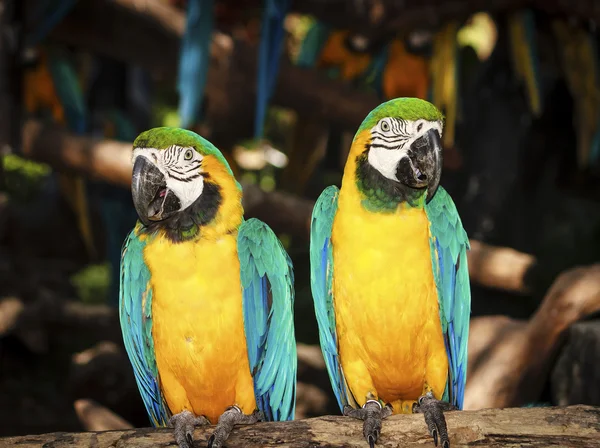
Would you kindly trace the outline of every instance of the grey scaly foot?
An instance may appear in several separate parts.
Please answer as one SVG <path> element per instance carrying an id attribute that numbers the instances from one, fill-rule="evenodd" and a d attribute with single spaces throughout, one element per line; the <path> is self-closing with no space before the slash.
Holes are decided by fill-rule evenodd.
<path id="1" fill-rule="evenodd" d="M 434 440 L 435 447 L 438 445 L 438 436 L 442 448 L 450 448 L 450 444 L 448 436 L 447 426 L 443 412 L 446 411 L 457 410 L 457 408 L 451 404 L 443 401 L 438 400 L 433 396 L 432 392 L 428 392 L 420 397 L 419 398 L 413 410 L 414 413 L 423 413 L 429 431 Z"/>
<path id="2" fill-rule="evenodd" d="M 209 424 L 208 420 L 203 416 L 197 417 L 187 409 L 181 412 L 172 416 L 169 421 L 170 426 L 174 427 L 175 440 L 179 447 L 180 448 L 193 448 L 193 435 L 194 427 L 198 426 L 207 425 Z"/>
<path id="3" fill-rule="evenodd" d="M 388 403 L 383 409 L 379 402 L 375 400 L 368 400 L 361 409 L 355 409 L 348 405 L 345 406 L 343 410 L 343 415 L 362 420 L 363 420 L 363 433 L 365 438 L 369 444 L 370 448 L 373 448 L 378 438 L 381 431 L 382 420 L 388 417 L 392 414 L 392 407 Z"/>
<path id="4" fill-rule="evenodd" d="M 217 426 L 213 434 L 208 441 L 208 448 L 221 448 L 223 444 L 229 436 L 233 428 L 237 424 L 253 424 L 264 419 L 261 412 L 257 411 L 250 415 L 243 414 L 241 410 L 236 406 L 232 406 L 226 410 L 219 418 Z"/>

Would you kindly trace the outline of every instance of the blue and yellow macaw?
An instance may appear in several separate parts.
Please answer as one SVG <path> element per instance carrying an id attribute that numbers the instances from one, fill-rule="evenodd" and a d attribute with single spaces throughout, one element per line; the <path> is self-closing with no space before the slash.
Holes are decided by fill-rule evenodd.
<path id="1" fill-rule="evenodd" d="M 439 184 L 442 165 L 441 137 L 444 117 L 435 106 L 418 98 L 397 98 L 381 104 L 365 118 L 354 138 L 345 168 L 341 189 L 331 186 L 325 189 L 315 205 L 312 217 L 310 250 L 311 284 L 322 350 L 335 395 L 344 414 L 364 420 L 364 434 L 370 446 L 374 446 L 381 428 L 381 420 L 394 413 L 422 412 L 436 444 L 439 436 L 442 447 L 450 447 L 443 411 L 462 407 L 467 370 L 467 346 L 470 312 L 470 290 L 466 252 L 469 242 L 452 199 Z"/>
<path id="2" fill-rule="evenodd" d="M 243 220 L 242 191 L 223 155 L 208 141 L 188 130 L 162 127 L 143 132 L 134 140 L 132 194 L 139 221 L 124 243 L 121 265 L 120 318 L 125 345 L 144 404 L 154 426 L 173 425 L 178 446 L 191 448 L 193 427 L 200 424 L 219 423 L 207 446 L 215 448 L 221 447 L 235 424 L 251 424 L 262 418 L 278 421 L 294 419 L 297 363 L 293 319 L 293 274 L 291 260 L 271 229 L 258 219 Z"/>

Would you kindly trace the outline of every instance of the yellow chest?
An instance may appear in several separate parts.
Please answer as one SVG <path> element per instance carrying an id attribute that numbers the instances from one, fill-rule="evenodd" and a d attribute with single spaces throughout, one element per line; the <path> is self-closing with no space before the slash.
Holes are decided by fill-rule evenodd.
<path id="1" fill-rule="evenodd" d="M 207 416 L 213 423 L 228 406 L 235 404 L 245 407 L 244 411 L 252 412 L 255 406 L 243 324 L 240 272 L 235 235 L 228 235 L 214 240 L 203 240 L 173 244 L 159 237 L 146 246 L 144 256 L 151 273 L 153 294 L 152 309 L 154 347 L 163 393 L 172 412 L 177 413 L 185 409 Z"/>
<path id="2" fill-rule="evenodd" d="M 427 383 L 435 383 L 435 395 L 441 394 L 446 378 L 447 362 L 439 317 L 437 294 L 432 268 L 429 241 L 429 223 L 424 209 L 408 208 L 392 214 L 370 213 L 355 203 L 348 203 L 341 194 L 332 232 L 334 267 L 334 288 L 336 323 L 342 364 L 347 376 L 354 374 L 352 370 L 358 361 L 368 370 L 378 396 L 388 401 L 416 399 L 423 391 Z M 356 397 L 363 402 L 364 397 Z"/>

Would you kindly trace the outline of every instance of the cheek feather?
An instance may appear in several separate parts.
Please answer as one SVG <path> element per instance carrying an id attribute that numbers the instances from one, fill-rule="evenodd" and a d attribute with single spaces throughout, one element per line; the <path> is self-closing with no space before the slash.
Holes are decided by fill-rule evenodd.
<path id="1" fill-rule="evenodd" d="M 379 171 L 384 176 L 389 179 L 397 181 L 396 174 L 397 165 L 401 158 L 406 155 L 406 151 L 402 150 L 389 150 L 381 148 L 375 148 L 371 147 L 368 154 L 368 160 L 369 164 Z"/>
<path id="2" fill-rule="evenodd" d="M 181 208 L 182 210 L 188 207 L 195 202 L 202 193 L 204 186 L 204 180 L 201 175 L 188 181 L 184 181 L 173 178 L 169 178 L 167 181 L 167 187 L 173 191 L 178 197 L 181 203 Z"/>

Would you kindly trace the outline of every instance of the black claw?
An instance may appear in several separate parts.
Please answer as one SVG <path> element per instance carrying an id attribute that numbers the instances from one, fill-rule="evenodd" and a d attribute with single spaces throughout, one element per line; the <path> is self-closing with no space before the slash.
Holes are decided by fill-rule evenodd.
<path id="1" fill-rule="evenodd" d="M 174 429 L 175 440 L 179 448 L 193 448 L 193 431 L 195 426 L 206 425 L 208 422 L 205 417 L 201 416 L 197 417 L 189 411 L 185 410 L 169 418 L 169 423 Z"/>
<path id="2" fill-rule="evenodd" d="M 375 444 L 380 436 L 382 420 L 392 414 L 392 410 L 391 406 L 382 407 L 377 401 L 370 401 L 365 404 L 363 408 L 355 409 L 347 405 L 343 409 L 343 415 L 362 420 L 363 420 L 363 434 L 370 447 L 370 448 L 374 448 Z"/>
<path id="3" fill-rule="evenodd" d="M 369 444 L 370 448 L 374 448 L 375 447 L 375 443 L 376 439 L 373 435 L 369 435 L 367 439 L 367 440 Z"/>
<path id="4" fill-rule="evenodd" d="M 219 418 L 216 428 L 208 442 L 208 448 L 220 448 L 225 442 L 227 440 L 235 425 L 242 424 L 253 424 L 259 421 L 260 413 L 255 412 L 250 415 L 243 414 L 240 409 L 235 406 L 232 406 L 225 411 Z"/>
<path id="5" fill-rule="evenodd" d="M 428 393 L 420 397 L 419 396 L 418 405 L 414 408 L 414 412 L 423 413 L 429 431 L 434 440 L 435 447 L 437 447 L 439 441 L 442 448 L 450 448 L 447 427 L 444 415 L 444 411 L 457 409 L 448 403 L 437 400 L 430 391 Z"/>

